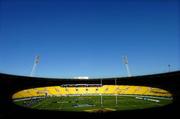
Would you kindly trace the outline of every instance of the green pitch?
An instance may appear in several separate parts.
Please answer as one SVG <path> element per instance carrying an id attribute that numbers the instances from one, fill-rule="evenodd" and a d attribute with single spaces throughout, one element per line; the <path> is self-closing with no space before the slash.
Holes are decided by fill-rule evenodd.
<path id="1" fill-rule="evenodd" d="M 117 99 L 116 96 L 102 96 L 102 99 L 101 96 L 62 96 L 60 97 L 48 97 L 41 99 L 30 100 L 22 101 L 15 101 L 16 104 L 21 106 L 28 107 L 33 109 L 48 110 L 70 111 L 76 111 L 93 112 L 104 111 L 102 112 L 111 111 L 131 110 L 138 109 L 142 109 L 154 107 L 158 107 L 166 105 L 172 103 L 172 99 L 168 98 L 151 97 L 135 98 L 138 96 L 117 96 Z"/>

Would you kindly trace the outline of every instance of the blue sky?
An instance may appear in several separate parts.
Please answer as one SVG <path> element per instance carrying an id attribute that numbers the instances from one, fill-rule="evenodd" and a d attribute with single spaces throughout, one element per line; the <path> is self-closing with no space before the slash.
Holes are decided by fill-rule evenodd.
<path id="1" fill-rule="evenodd" d="M 128 57 L 130 70 L 133 75 L 141 75 L 168 71 L 168 64 L 171 64 L 171 70 L 180 70 L 180 48 L 179 9 L 179 5 L 178 0 L 126 0 L 122 1 L 118 0 L 110 0 L 106 1 L 94 0 L 71 0 L 9 0 L 1 0 L 0 9 L 0 72 L 22 75 L 29 75 L 31 71 L 35 55 L 40 55 L 40 62 L 37 67 L 35 74 L 36 76 L 49 77 L 75 77 L 79 76 L 100 77 L 123 76 L 128 76 L 122 60 L 122 56 L 127 55 Z"/>

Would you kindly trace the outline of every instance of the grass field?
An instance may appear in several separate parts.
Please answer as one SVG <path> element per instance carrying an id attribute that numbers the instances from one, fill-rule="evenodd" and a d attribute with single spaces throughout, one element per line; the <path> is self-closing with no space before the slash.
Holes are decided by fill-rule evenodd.
<path id="1" fill-rule="evenodd" d="M 114 96 L 102 96 L 102 105 L 101 102 L 101 96 L 61 96 L 59 97 L 48 97 L 41 99 L 30 100 L 22 101 L 15 101 L 16 104 L 22 106 L 31 108 L 35 109 L 46 110 L 50 110 L 69 111 L 78 111 L 93 112 L 104 111 L 102 112 L 111 111 L 131 110 L 137 109 L 141 109 L 154 107 L 158 107 L 166 105 L 170 103 L 172 103 L 172 99 L 161 98 L 155 97 L 151 97 L 135 98 L 138 96 L 117 96 L 117 105 L 116 102 L 116 97 Z"/>

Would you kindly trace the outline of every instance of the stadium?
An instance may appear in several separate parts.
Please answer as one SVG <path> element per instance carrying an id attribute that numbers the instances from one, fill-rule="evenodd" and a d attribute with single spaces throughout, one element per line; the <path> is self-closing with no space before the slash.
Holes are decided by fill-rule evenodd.
<path id="1" fill-rule="evenodd" d="M 88 112 L 103 112 L 129 110 L 149 108 L 156 107 L 160 107 L 168 104 L 172 102 L 173 98 L 171 93 L 163 89 L 148 86 L 124 85 L 117 83 L 119 77 L 111 79 L 111 84 L 104 84 L 103 82 L 109 78 L 95 79 L 89 79 L 89 77 L 74 77 L 74 80 L 84 80 L 84 83 L 81 82 L 79 83 L 76 82 L 72 84 L 69 78 L 69 82 L 65 83 L 55 86 L 40 87 L 23 90 L 16 93 L 12 96 L 15 104 L 25 107 L 34 109 L 47 110 L 68 111 L 83 112 L 81 111 Z M 131 75 L 129 69 L 127 55 L 124 59 L 124 63 L 126 67 L 129 78 Z M 35 59 L 34 64 L 31 75 L 31 77 L 39 61 L 39 55 Z M 92 83 L 91 80 L 95 80 L 100 81 Z"/>
<path id="2" fill-rule="evenodd" d="M 134 86 L 118 85 L 84 84 L 64 84 L 60 86 L 53 86 L 40 88 L 36 88 L 24 90 L 14 94 L 13 97 L 14 101 L 18 104 L 24 106 L 31 107 L 37 109 L 47 109 L 65 111 L 82 111 L 91 112 L 108 111 L 125 110 L 138 109 L 156 106 L 160 106 L 167 103 L 167 104 L 171 102 L 172 100 L 172 95 L 167 91 L 158 88 L 154 88 L 145 86 Z M 147 104 L 147 100 L 149 101 Z"/>
<path id="3" fill-rule="evenodd" d="M 140 76 L 125 77 L 107 78 L 85 79 L 67 79 L 47 78 L 20 76 L 0 73 L 0 79 L 0 89 L 5 93 L 1 93 L 1 116 L 14 117 L 24 117 L 24 115 L 28 115 L 28 117 L 50 117 L 53 115 L 59 115 L 68 117 L 71 116 L 81 118 L 83 115 L 87 117 L 105 117 L 122 116 L 126 115 L 126 117 L 131 116 L 137 116 L 142 113 L 148 114 L 150 116 L 154 116 L 151 114 L 158 114 L 163 113 L 163 116 L 170 116 L 177 115 L 177 109 L 179 97 L 179 85 L 180 71 L 176 71 L 172 72 L 168 72 L 159 74 L 155 74 Z"/>
<path id="4" fill-rule="evenodd" d="M 162 119 L 166 118 L 175 119 L 179 117 L 180 111 L 180 45 L 179 30 L 180 7 L 179 0 L 1 0 L 0 5 L 1 10 L 0 31 L 0 118 L 21 119 L 19 118 L 42 119 L 64 119 L 68 118 L 73 119 L 99 119 L 103 118 L 118 119 L 148 119 Z M 130 65 L 128 65 L 128 57 L 130 57 Z M 42 63 L 40 60 L 42 56 Z"/>

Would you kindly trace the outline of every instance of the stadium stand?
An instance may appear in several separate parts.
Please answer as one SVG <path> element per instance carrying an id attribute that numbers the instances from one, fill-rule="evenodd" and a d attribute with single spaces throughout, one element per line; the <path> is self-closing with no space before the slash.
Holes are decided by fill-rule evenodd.
<path id="1" fill-rule="evenodd" d="M 143 86 L 134 86 L 118 85 L 120 86 L 112 85 L 104 85 L 101 87 L 65 87 L 57 86 L 45 87 L 29 89 L 23 90 L 18 92 L 14 94 L 12 98 L 14 99 L 21 98 L 33 97 L 46 96 L 54 96 L 71 95 L 97 95 L 101 94 L 106 95 L 112 95 L 116 94 L 121 95 L 143 95 L 160 96 L 173 96 L 167 91 L 162 89 L 156 88 L 147 87 Z"/>

